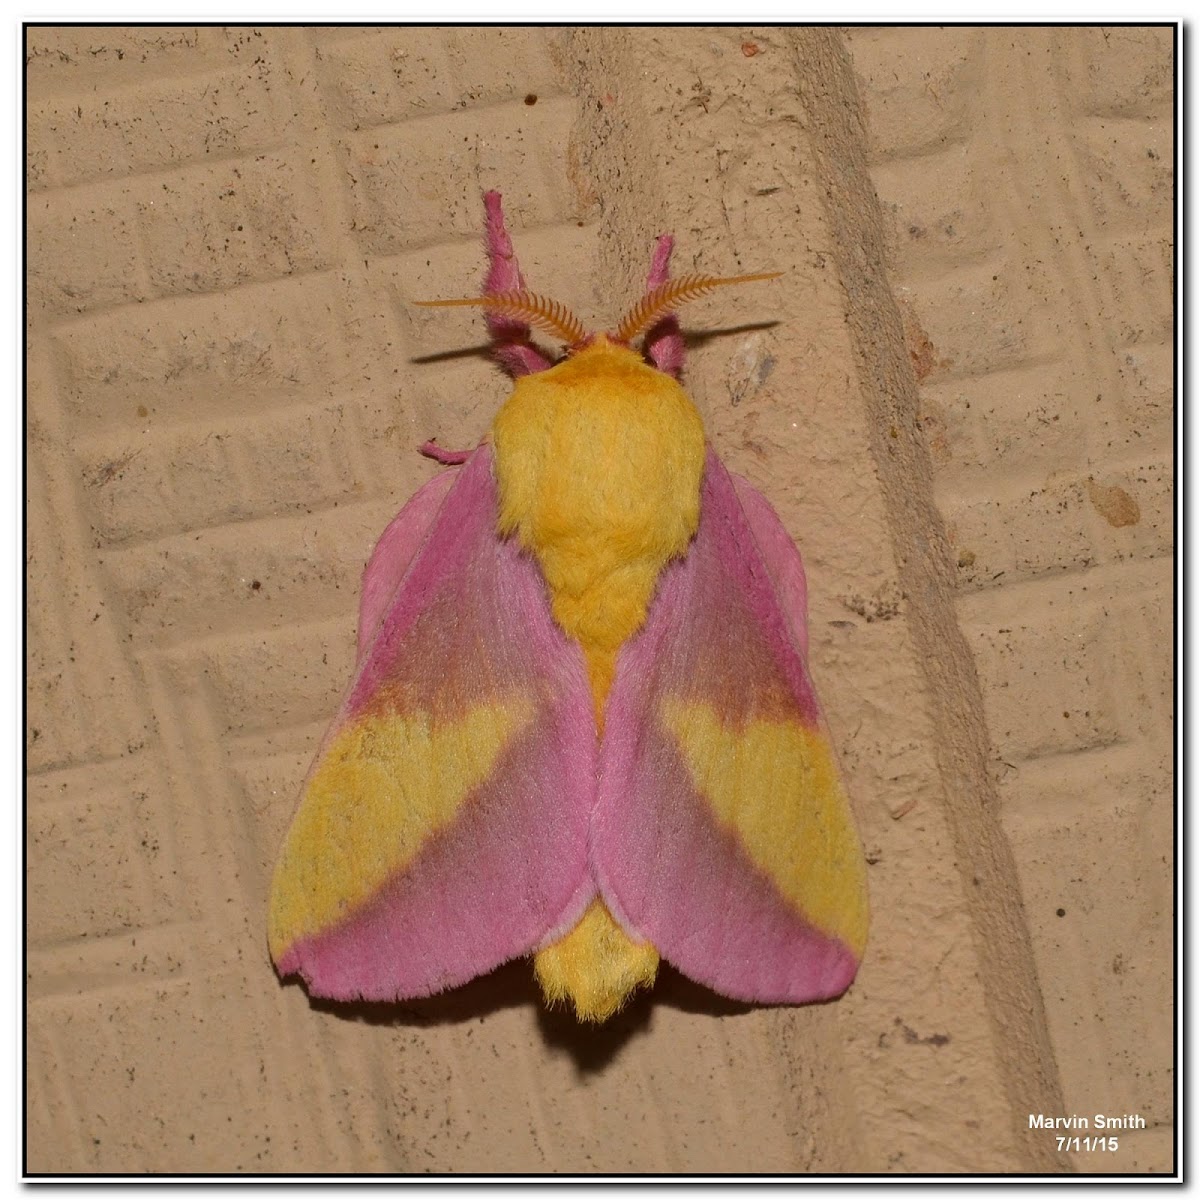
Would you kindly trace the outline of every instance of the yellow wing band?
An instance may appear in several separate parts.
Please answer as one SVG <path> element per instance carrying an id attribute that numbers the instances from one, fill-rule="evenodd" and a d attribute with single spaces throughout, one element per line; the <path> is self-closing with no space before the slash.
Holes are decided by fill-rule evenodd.
<path id="1" fill-rule="evenodd" d="M 502 751 L 534 718 L 532 702 L 519 698 L 472 709 L 459 722 L 435 721 L 428 713 L 375 715 L 357 718 L 335 736 L 312 777 L 289 832 L 273 880 L 269 922 L 269 945 L 277 960 L 295 940 L 321 932 L 368 900 L 392 874 L 403 871 L 430 836 L 451 823 L 468 795 L 491 776 Z"/>
<path id="2" fill-rule="evenodd" d="M 868 925 L 865 863 L 830 744 L 820 729 L 807 729 L 793 721 L 754 720 L 739 728 L 725 726 L 712 705 L 667 699 L 661 710 L 662 723 L 679 745 L 695 787 L 723 826 L 734 831 L 753 863 L 767 874 L 788 903 L 823 933 L 838 938 L 858 956 L 865 950 Z"/>

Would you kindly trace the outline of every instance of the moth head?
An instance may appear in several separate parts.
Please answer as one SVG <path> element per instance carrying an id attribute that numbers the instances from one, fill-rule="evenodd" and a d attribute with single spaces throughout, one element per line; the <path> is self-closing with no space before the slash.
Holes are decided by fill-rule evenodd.
<path id="1" fill-rule="evenodd" d="M 414 301 L 418 306 L 441 307 L 476 306 L 511 320 L 539 328 L 556 336 L 563 344 L 569 356 L 602 338 L 607 342 L 630 347 L 636 338 L 653 330 L 654 326 L 681 306 L 719 287 L 771 279 L 781 276 L 782 271 L 726 277 L 716 277 L 697 274 L 685 275 L 652 288 L 626 312 L 613 331 L 602 334 L 588 333 L 581 320 L 562 303 L 525 289 L 507 291 L 466 298 Z"/>

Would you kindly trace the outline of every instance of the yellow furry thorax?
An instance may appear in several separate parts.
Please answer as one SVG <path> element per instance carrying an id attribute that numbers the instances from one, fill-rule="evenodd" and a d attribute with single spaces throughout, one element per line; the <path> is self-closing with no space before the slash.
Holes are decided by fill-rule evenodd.
<path id="1" fill-rule="evenodd" d="M 552 369 L 521 377 L 495 420 L 492 433 L 499 497 L 498 533 L 516 537 L 540 564 L 557 624 L 581 645 L 587 665 L 598 731 L 603 729 L 604 710 L 620 646 L 642 626 L 663 566 L 686 551 L 698 525 L 706 439 L 699 414 L 678 381 L 647 364 L 638 353 L 601 335 Z M 629 939 L 598 900 L 570 933 L 537 955 L 536 970 L 549 999 L 570 997 L 582 1019 L 605 1020 L 637 987 L 652 982 L 659 958 L 651 946 Z"/>
<path id="2" fill-rule="evenodd" d="M 550 593 L 553 614 L 560 627 L 581 644 L 587 661 L 599 725 L 619 646 L 641 627 L 662 568 L 671 558 L 683 555 L 698 526 L 705 433 L 698 413 L 681 386 L 671 377 L 647 365 L 637 353 L 601 337 L 550 370 L 522 377 L 494 421 L 492 433 L 499 493 L 499 533 L 515 536 L 538 561 Z"/>

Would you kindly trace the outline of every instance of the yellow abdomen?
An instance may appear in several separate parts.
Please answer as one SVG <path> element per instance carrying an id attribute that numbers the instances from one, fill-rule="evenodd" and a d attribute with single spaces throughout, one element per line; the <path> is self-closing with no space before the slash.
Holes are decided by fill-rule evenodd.
<path id="1" fill-rule="evenodd" d="M 496 419 L 492 431 L 500 505 L 499 533 L 514 536 L 537 558 L 550 592 L 552 612 L 560 627 L 581 644 L 587 664 L 598 730 L 603 730 L 604 710 L 620 646 L 642 626 L 662 568 L 671 558 L 683 555 L 697 528 L 705 451 L 703 426 L 695 407 L 676 380 L 648 366 L 637 353 L 601 338 L 549 371 L 522 377 Z M 549 999 L 571 998 L 581 1019 L 603 1020 L 616 1011 L 635 987 L 652 982 L 659 958 L 652 945 L 630 941 L 597 899 L 571 933 L 537 954 L 534 967 Z"/>

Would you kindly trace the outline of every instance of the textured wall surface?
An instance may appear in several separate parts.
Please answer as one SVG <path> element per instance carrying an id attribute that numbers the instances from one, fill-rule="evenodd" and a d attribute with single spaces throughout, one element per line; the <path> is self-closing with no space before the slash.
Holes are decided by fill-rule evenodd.
<path id="1" fill-rule="evenodd" d="M 1172 1168 L 1172 33 L 1171 29 L 341 29 L 165 27 L 28 30 L 29 1014 L 28 1169 L 41 1172 L 332 1171 L 1163 1171 Z M 264 947 L 266 885 L 303 774 L 352 667 L 358 578 L 378 532 L 434 466 L 414 451 L 427 437 L 457 447 L 478 442 L 506 391 L 471 313 L 412 309 L 410 299 L 475 291 L 482 276 L 481 191 L 500 189 L 529 283 L 602 325 L 638 291 L 655 234 L 675 232 L 677 271 L 785 270 L 783 281 L 719 294 L 686 310 L 693 337 L 686 381 L 726 462 L 764 490 L 803 549 L 809 576 L 813 662 L 870 861 L 873 937 L 858 982 L 838 1003 L 792 1010 L 734 1006 L 672 973 L 599 1032 L 542 1009 L 524 961 L 447 995 L 405 1007 L 320 1005 L 275 978 Z M 1060 1153 L 1037 1115 L 1141 1116 L 1114 1151 Z"/>

